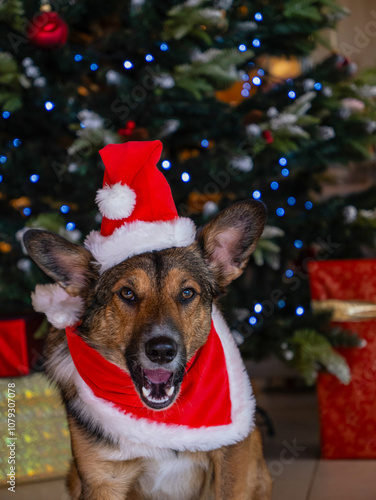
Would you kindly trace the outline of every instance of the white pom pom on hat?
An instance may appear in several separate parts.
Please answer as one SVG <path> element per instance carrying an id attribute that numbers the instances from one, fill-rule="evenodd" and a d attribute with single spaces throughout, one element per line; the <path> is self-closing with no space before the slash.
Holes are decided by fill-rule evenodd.
<path id="1" fill-rule="evenodd" d="M 136 203 L 136 193 L 129 187 L 119 182 L 111 186 L 107 185 L 97 191 L 96 202 L 102 215 L 108 219 L 113 220 L 118 220 L 128 218 L 132 213 Z"/>

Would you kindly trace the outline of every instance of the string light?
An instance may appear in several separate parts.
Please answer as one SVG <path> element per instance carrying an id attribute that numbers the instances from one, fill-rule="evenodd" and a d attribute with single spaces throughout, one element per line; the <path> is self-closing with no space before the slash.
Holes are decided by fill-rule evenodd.
<path id="1" fill-rule="evenodd" d="M 281 217 L 284 216 L 285 212 L 285 211 L 282 207 L 278 207 L 280 208 L 277 208 L 276 212 L 277 216 Z"/>
<path id="2" fill-rule="evenodd" d="M 287 203 L 291 206 L 295 205 L 296 201 L 296 199 L 295 198 L 291 196 L 291 198 L 290 196 L 287 200 Z"/>
<path id="3" fill-rule="evenodd" d="M 238 46 L 238 50 L 241 52 L 245 52 L 247 49 L 246 45 L 245 44 L 241 44 Z"/>
<path id="4" fill-rule="evenodd" d="M 294 241 L 294 244 L 295 248 L 300 249 L 303 247 L 303 243 L 302 240 L 297 239 L 297 240 Z"/>
<path id="5" fill-rule="evenodd" d="M 262 82 L 260 78 L 258 76 L 254 76 L 256 77 L 253 77 L 252 81 L 254 85 L 259 86 L 260 86 Z"/>
<path id="6" fill-rule="evenodd" d="M 256 48 L 260 47 L 261 43 L 259 39 L 255 39 L 252 41 L 252 45 Z"/>
<path id="7" fill-rule="evenodd" d="M 60 211 L 65 214 L 69 212 L 70 211 L 70 207 L 67 205 L 63 205 L 60 207 Z"/>
<path id="8" fill-rule="evenodd" d="M 305 202 L 305 208 L 308 210 L 312 209 L 313 205 L 314 204 L 310 201 L 306 201 L 308 202 Z"/>
<path id="9" fill-rule="evenodd" d="M 279 187 L 279 186 L 278 182 L 274 181 L 270 184 L 271 189 L 273 190 L 277 190 Z"/>
<path id="10" fill-rule="evenodd" d="M 189 182 L 190 178 L 190 177 L 189 173 L 185 172 L 183 172 L 181 176 L 182 181 L 185 182 Z"/>
<path id="11" fill-rule="evenodd" d="M 46 101 L 44 106 L 47 111 L 51 111 L 55 107 L 54 103 L 53 103 L 50 101 Z"/>
<path id="12" fill-rule="evenodd" d="M 251 84 L 247 82 L 243 84 L 243 88 L 249 90 L 251 89 Z"/>
<path id="13" fill-rule="evenodd" d="M 23 212 L 25 216 L 29 216 L 31 213 L 31 208 L 27 207 L 23 209 Z"/>
<path id="14" fill-rule="evenodd" d="M 77 54 L 74 56 L 74 60 L 77 62 L 78 62 L 82 61 L 83 57 L 81 54 Z"/>
<path id="15" fill-rule="evenodd" d="M 321 90 L 322 88 L 322 84 L 318 82 L 317 81 L 314 85 L 314 89 L 317 90 Z"/>
<path id="16" fill-rule="evenodd" d="M 255 325 L 257 322 L 257 318 L 253 316 L 252 315 L 249 319 L 249 323 L 252 325 Z"/>
<path id="17" fill-rule="evenodd" d="M 247 74 L 243 74 L 242 76 L 242 80 L 244 81 L 248 81 L 249 79 L 249 75 Z"/>
<path id="18" fill-rule="evenodd" d="M 69 231 L 73 231 L 76 227 L 76 224 L 73 222 L 68 222 L 66 225 L 66 229 Z"/>
<path id="19" fill-rule="evenodd" d="M 255 13 L 254 18 L 257 22 L 259 22 L 263 20 L 263 17 L 261 13 L 260 12 L 256 12 L 258 13 Z"/>
<path id="20" fill-rule="evenodd" d="M 241 92 L 241 95 L 244 97 L 249 97 L 249 91 L 247 89 L 243 89 Z"/>
<path id="21" fill-rule="evenodd" d="M 287 162 L 286 158 L 282 157 L 279 159 L 279 163 L 281 166 L 285 166 L 287 163 Z"/>
<path id="22" fill-rule="evenodd" d="M 304 308 L 302 306 L 298 306 L 296 309 L 296 315 L 300 316 L 304 314 Z"/>
<path id="23" fill-rule="evenodd" d="M 30 180 L 33 184 L 34 183 L 38 182 L 40 177 L 39 176 L 38 174 L 33 174 L 30 176 Z"/>
<path id="24" fill-rule="evenodd" d="M 294 272 L 290 269 L 288 269 L 285 274 L 286 274 L 286 277 L 291 278 L 294 274 Z"/>
<path id="25" fill-rule="evenodd" d="M 257 72 L 257 73 L 259 76 L 263 76 L 265 75 L 265 71 L 263 69 L 259 69 Z"/>
<path id="26" fill-rule="evenodd" d="M 8 111 L 4 111 L 2 114 L 2 115 L 4 119 L 8 119 L 10 116 L 10 112 Z"/>
<path id="27" fill-rule="evenodd" d="M 1 164 L 5 164 L 7 161 L 7 157 L 4 155 L 0 155 L 0 162 Z"/>
<path id="28" fill-rule="evenodd" d="M 13 146 L 15 147 L 19 147 L 22 143 L 22 141 L 20 139 L 16 138 L 13 141 Z"/>
<path id="29" fill-rule="evenodd" d="M 254 307 L 254 311 L 255 313 L 259 313 L 261 312 L 263 308 L 262 304 L 258 303 L 257 304 L 256 303 Z"/>
<path id="30" fill-rule="evenodd" d="M 204 148 L 207 148 L 209 145 L 209 141 L 205 139 L 204 138 L 201 142 L 201 146 Z"/>
<path id="31" fill-rule="evenodd" d="M 3 177 L 4 176 L 0 175 L 0 184 L 3 180 Z"/>
<path id="32" fill-rule="evenodd" d="M 148 54 L 145 56 L 145 60 L 148 62 L 152 62 L 154 59 L 153 55 L 152 54 Z"/>
<path id="33" fill-rule="evenodd" d="M 165 51 L 169 50 L 169 47 L 166 43 L 162 43 L 160 46 L 160 50 Z"/>
<path id="34" fill-rule="evenodd" d="M 132 62 L 128 60 L 124 61 L 123 65 L 126 70 L 127 68 L 127 70 L 132 68 L 133 66 Z"/>
<path id="35" fill-rule="evenodd" d="M 282 176 L 287 177 L 290 173 L 290 172 L 287 168 L 283 168 L 281 172 Z"/>
<path id="36" fill-rule="evenodd" d="M 93 71 L 99 70 L 97 69 L 99 68 L 98 64 L 94 63 L 93 62 L 90 66 L 90 70 Z"/>
<path id="37" fill-rule="evenodd" d="M 295 99 L 296 98 L 296 94 L 295 91 L 289 91 L 288 93 L 288 97 L 291 99 Z"/>
<path id="38" fill-rule="evenodd" d="M 278 305 L 279 308 L 284 308 L 286 304 L 284 300 L 279 300 L 277 305 Z"/>
<path id="39" fill-rule="evenodd" d="M 166 160 L 165 159 L 162 163 L 162 168 L 166 169 L 167 170 L 171 168 L 171 164 L 170 161 Z"/>
<path id="40" fill-rule="evenodd" d="M 255 190 L 252 195 L 254 199 L 258 200 L 259 199 L 261 198 L 261 192 L 257 190 Z"/>

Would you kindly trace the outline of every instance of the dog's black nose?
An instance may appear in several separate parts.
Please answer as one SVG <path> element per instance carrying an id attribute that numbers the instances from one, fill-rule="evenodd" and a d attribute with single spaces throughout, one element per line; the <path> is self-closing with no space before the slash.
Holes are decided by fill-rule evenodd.
<path id="1" fill-rule="evenodd" d="M 151 361 L 156 363 L 163 364 L 171 362 L 175 358 L 177 354 L 177 346 L 176 342 L 172 339 L 168 337 L 163 336 L 159 336 L 152 339 L 147 342 L 145 348 L 146 354 Z"/>

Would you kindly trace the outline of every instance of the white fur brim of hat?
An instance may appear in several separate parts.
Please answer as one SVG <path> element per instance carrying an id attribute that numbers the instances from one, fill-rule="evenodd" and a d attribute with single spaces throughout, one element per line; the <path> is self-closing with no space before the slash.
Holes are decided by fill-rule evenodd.
<path id="1" fill-rule="evenodd" d="M 103 236 L 97 231 L 93 231 L 86 237 L 85 246 L 92 254 L 95 259 L 101 266 L 101 273 L 118 264 L 132 256 L 151 251 L 158 251 L 174 247 L 184 247 L 190 245 L 195 239 L 196 229 L 193 221 L 187 218 L 180 217 L 172 220 L 152 222 L 137 221 L 126 224 L 114 230 L 112 234 L 108 236 Z"/>

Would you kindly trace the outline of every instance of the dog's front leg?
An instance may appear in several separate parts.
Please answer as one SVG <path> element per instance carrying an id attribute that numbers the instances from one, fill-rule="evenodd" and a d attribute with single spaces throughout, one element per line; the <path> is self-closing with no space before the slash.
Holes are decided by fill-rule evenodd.
<path id="1" fill-rule="evenodd" d="M 142 459 L 137 459 L 126 461 L 117 461 L 107 460 L 103 458 L 104 451 L 106 447 L 88 435 L 86 431 L 78 428 L 74 422 L 70 421 L 69 423 L 71 433 L 72 449 L 74 460 L 73 466 L 74 470 L 70 472 L 70 478 L 74 477 L 75 481 L 68 481 L 68 487 L 70 494 L 72 500 L 126 500 L 137 478 L 142 470 Z"/>
<path id="2" fill-rule="evenodd" d="M 213 451 L 211 455 L 214 463 L 215 495 L 215 500 L 270 500 L 271 496 L 271 479 L 263 457 L 261 437 L 259 432 L 256 428 L 244 441 L 231 446 L 224 447 L 218 450 Z"/>

